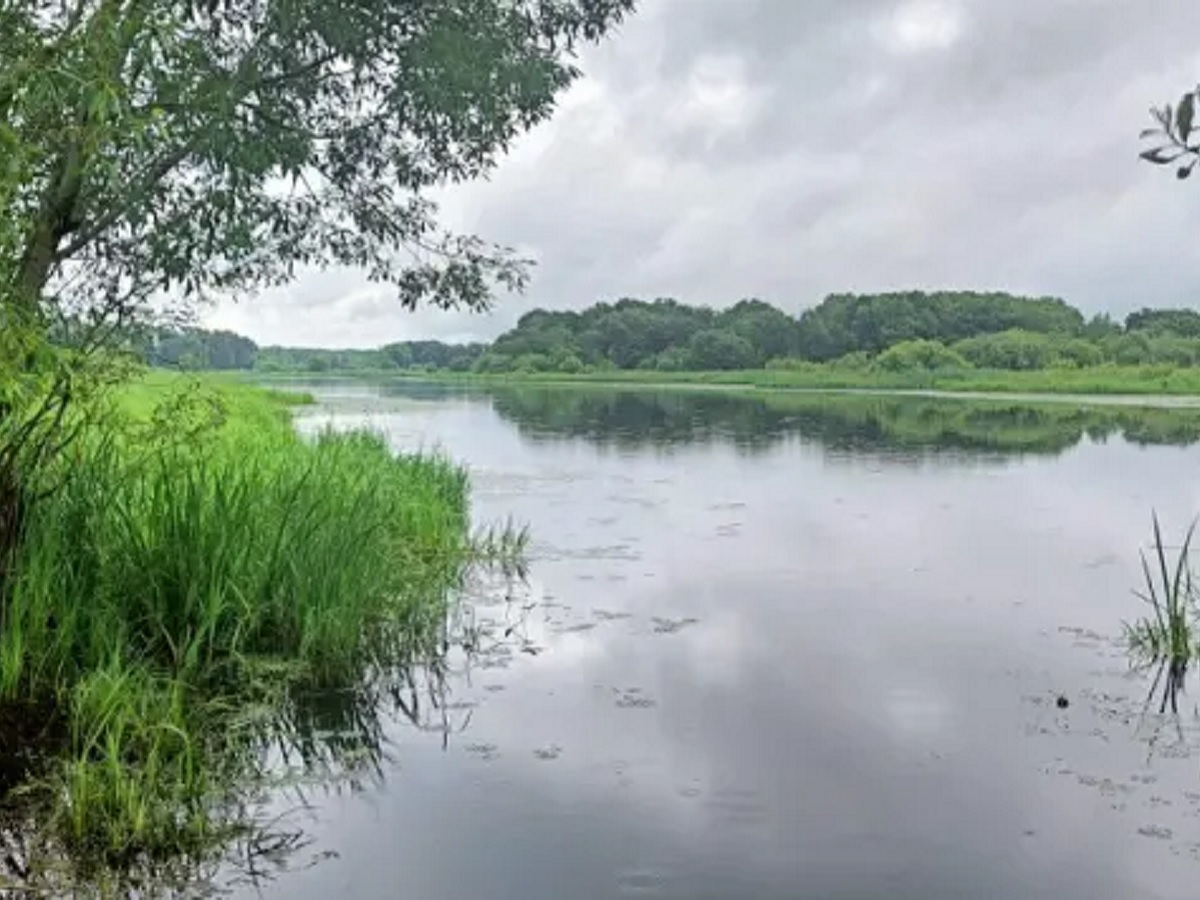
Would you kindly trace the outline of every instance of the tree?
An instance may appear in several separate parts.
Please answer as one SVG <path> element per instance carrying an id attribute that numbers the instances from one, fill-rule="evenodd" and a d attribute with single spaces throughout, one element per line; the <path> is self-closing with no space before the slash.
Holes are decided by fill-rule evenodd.
<path id="1" fill-rule="evenodd" d="M 871 295 L 832 295 L 801 315 L 797 339 L 800 354 L 815 361 L 828 361 L 855 351 L 877 353 L 899 342 L 923 339 L 947 342 L 1014 329 L 1049 334 L 1077 334 L 1085 327 L 1082 313 L 1059 298 L 1047 297 L 1026 298 L 1003 293 L 943 292 L 899 292 Z"/>
<path id="2" fill-rule="evenodd" d="M 1030 370 L 1047 368 L 1055 362 L 1058 355 L 1056 342 L 1049 336 L 1039 333 L 1013 329 L 999 333 L 982 335 L 964 340 L 953 345 L 952 349 L 976 367 L 1011 370 Z"/>
<path id="3" fill-rule="evenodd" d="M 1158 309 L 1144 308 L 1127 315 L 1125 322 L 1126 332 L 1143 331 L 1171 334 L 1191 338 L 1200 337 L 1200 313 L 1191 309 Z"/>
<path id="4" fill-rule="evenodd" d="M 1112 319 L 1108 313 L 1100 313 L 1094 315 L 1087 323 L 1082 330 L 1082 336 L 1089 340 L 1095 341 L 1120 334 L 1122 330 L 1120 325 Z"/>
<path id="5" fill-rule="evenodd" d="M 1200 161 L 1200 130 L 1196 115 L 1200 100 L 1200 85 L 1194 90 L 1184 93 L 1178 103 L 1173 106 L 1169 103 L 1160 108 L 1151 108 L 1151 114 L 1156 123 L 1155 127 L 1144 130 L 1141 135 L 1142 139 L 1153 138 L 1157 145 L 1141 152 L 1141 158 L 1157 165 L 1175 166 L 1178 179 L 1188 179 Z"/>
<path id="6" fill-rule="evenodd" d="M 745 299 L 721 313 L 719 320 L 724 327 L 747 340 L 755 348 L 758 366 L 764 364 L 769 359 L 791 355 L 797 350 L 798 328 L 796 320 L 780 310 L 759 300 Z"/>
<path id="7" fill-rule="evenodd" d="M 598 40 L 632 8 L 634 0 L 291 0 L 75 0 L 69 3 L 13 0 L 0 8 L 0 298 L 4 314 L 41 318 L 67 307 L 94 317 L 128 317 L 156 294 L 178 292 L 190 299 L 225 294 L 237 295 L 292 279 L 298 266 L 351 265 L 394 287 L 405 307 L 425 300 L 443 307 L 484 308 L 497 287 L 520 288 L 527 278 L 527 264 L 507 249 L 439 230 L 427 188 L 483 176 L 515 136 L 550 115 L 555 97 L 581 74 L 571 59 L 580 42 Z"/>
<path id="8" fill-rule="evenodd" d="M 91 385 L 122 376 L 105 353 L 154 302 L 169 298 L 185 310 L 215 296 L 239 296 L 291 280 L 300 266 L 352 266 L 393 287 L 406 308 L 425 300 L 443 308 L 484 309 L 498 288 L 519 289 L 527 282 L 528 264 L 506 248 L 440 229 L 428 189 L 486 175 L 516 136 L 551 115 L 555 97 L 581 74 L 572 59 L 580 43 L 599 40 L 633 8 L 634 0 L 150 0 L 6 0 L 0 3 L 0 582 L 28 505 L 30 474 L 58 456 L 70 434 L 66 411 Z"/>
<path id="9" fill-rule="evenodd" d="M 756 354 L 752 345 L 745 339 L 731 332 L 720 329 L 706 329 L 695 334 L 689 342 L 688 349 L 689 368 L 696 370 L 731 370 L 753 368 L 756 362 Z"/>

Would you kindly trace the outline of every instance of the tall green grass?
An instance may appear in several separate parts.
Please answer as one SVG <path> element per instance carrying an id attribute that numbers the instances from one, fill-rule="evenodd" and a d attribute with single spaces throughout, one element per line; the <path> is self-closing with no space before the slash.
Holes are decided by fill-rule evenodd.
<path id="1" fill-rule="evenodd" d="M 262 758 L 253 710 L 280 711 L 296 691 L 348 687 L 411 658 L 426 631 L 444 614 L 447 591 L 458 583 L 469 555 L 466 481 L 463 471 L 439 457 L 393 455 L 382 438 L 369 432 L 329 433 L 304 441 L 292 431 L 284 405 L 304 399 L 270 394 L 243 386 L 186 384 L 160 375 L 132 386 L 119 397 L 102 427 L 93 428 L 46 477 L 54 488 L 30 509 L 17 559 L 0 604 L 0 704 L 38 704 L 60 720 L 65 746 L 24 794 L 41 807 L 54 838 L 80 858 L 118 865 L 200 850 L 236 822 L 227 813 L 229 796 Z"/>
<path id="2" fill-rule="evenodd" d="M 1156 514 L 1153 519 L 1153 543 L 1151 557 L 1141 554 L 1144 588 L 1134 594 L 1151 608 L 1151 614 L 1125 626 L 1131 649 L 1156 661 L 1166 660 L 1185 666 L 1197 648 L 1195 632 L 1197 591 L 1193 575 L 1190 554 L 1196 526 L 1195 522 L 1189 527 L 1172 564 Z"/>

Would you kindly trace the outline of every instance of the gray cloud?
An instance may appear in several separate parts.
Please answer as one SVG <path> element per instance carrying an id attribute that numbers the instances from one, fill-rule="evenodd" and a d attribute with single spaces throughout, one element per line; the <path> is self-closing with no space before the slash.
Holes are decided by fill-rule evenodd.
<path id="1" fill-rule="evenodd" d="M 1149 104 L 1167 101 L 1200 76 L 1200 55 L 1193 46 L 1200 8 L 1186 0 L 1161 0 L 1151 5 L 1101 0 L 656 0 L 583 59 L 588 78 L 569 92 L 554 119 L 520 141 L 490 181 L 444 192 L 445 222 L 525 250 L 540 262 L 527 297 L 503 298 L 491 316 L 402 311 L 382 289 L 353 272 L 314 274 L 287 288 L 208 317 L 264 341 L 367 346 L 409 337 L 491 337 L 532 306 L 577 307 L 623 295 L 666 296 L 720 306 L 753 294 L 796 312 L 834 291 L 972 286 L 1061 295 L 1088 311 L 1125 312 L 1138 305 L 1194 303 L 1191 286 L 1200 256 L 1194 237 L 1200 221 L 1200 192 L 1136 158 Z"/>

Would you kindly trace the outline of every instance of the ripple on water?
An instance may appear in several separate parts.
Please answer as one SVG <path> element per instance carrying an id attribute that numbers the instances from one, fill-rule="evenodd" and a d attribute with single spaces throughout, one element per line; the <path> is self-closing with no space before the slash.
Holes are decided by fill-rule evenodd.
<path id="1" fill-rule="evenodd" d="M 643 709 L 657 706 L 657 702 L 653 699 L 644 695 L 642 689 L 637 687 L 623 689 L 617 688 L 612 689 L 616 697 L 615 705 L 619 708 L 632 709 Z"/>
<path id="2" fill-rule="evenodd" d="M 608 545 L 596 545 L 577 548 L 564 547 L 553 545 L 538 545 L 534 559 L 538 561 L 638 561 L 643 557 L 632 547 L 633 541 Z"/>
<path id="3" fill-rule="evenodd" d="M 1137 833 L 1143 836 L 1159 840 L 1171 840 L 1174 836 L 1173 830 L 1164 826 L 1153 824 L 1138 827 Z"/>
<path id="4" fill-rule="evenodd" d="M 756 792 L 736 789 L 724 789 L 713 792 L 702 801 L 705 808 L 717 824 L 737 827 L 752 827 L 764 824 L 767 818 L 765 805 Z"/>
<path id="5" fill-rule="evenodd" d="M 499 757 L 499 749 L 497 745 L 493 743 L 481 742 L 466 744 L 463 749 L 467 754 L 484 761 L 491 761 Z"/>
<path id="6" fill-rule="evenodd" d="M 631 618 L 632 614 L 627 612 L 613 611 L 598 608 L 592 610 L 592 615 L 597 619 L 602 622 L 614 621 Z"/>
<path id="7" fill-rule="evenodd" d="M 618 893 L 623 896 L 646 896 L 660 894 L 664 891 L 669 874 L 665 870 L 647 867 L 634 867 L 616 871 Z"/>
<path id="8" fill-rule="evenodd" d="M 557 634 L 570 634 L 587 632 L 597 627 L 597 622 L 581 622 L 568 625 L 561 625 L 557 626 L 552 630 Z"/>
<path id="9" fill-rule="evenodd" d="M 677 619 L 672 619 L 656 616 L 651 619 L 656 634 L 674 634 L 689 626 L 699 623 L 699 619 L 688 617 Z"/>

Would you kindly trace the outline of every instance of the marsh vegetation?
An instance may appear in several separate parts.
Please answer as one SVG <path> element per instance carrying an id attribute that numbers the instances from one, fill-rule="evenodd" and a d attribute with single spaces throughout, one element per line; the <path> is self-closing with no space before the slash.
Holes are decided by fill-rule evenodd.
<path id="1" fill-rule="evenodd" d="M 304 441 L 293 431 L 285 404 L 305 399 L 234 386 L 211 387 L 159 376 L 118 393 L 112 406 L 43 476 L 54 488 L 27 513 L 20 546 L 8 565 L 0 614 L 0 702 L 6 719 L 39 724 L 19 738 L 28 767 L 11 786 L 9 805 L 81 866 L 119 868 L 206 854 L 245 827 L 238 798 L 262 783 L 272 740 L 306 695 L 368 691 L 371 684 L 432 655 L 452 594 L 480 556 L 512 564 L 521 554 L 520 535 L 506 531 L 470 540 L 465 472 L 438 456 L 395 456 L 381 436 L 370 432 L 325 433 Z"/>

